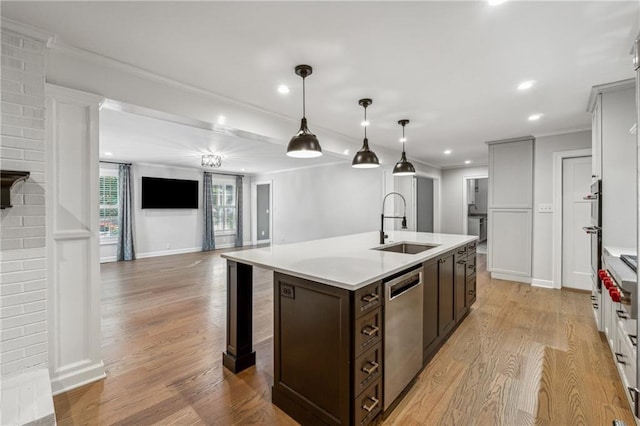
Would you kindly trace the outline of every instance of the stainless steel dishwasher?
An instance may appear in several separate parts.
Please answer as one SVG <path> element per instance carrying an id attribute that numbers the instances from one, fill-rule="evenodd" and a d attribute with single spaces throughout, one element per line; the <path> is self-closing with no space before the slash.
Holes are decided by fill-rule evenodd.
<path id="1" fill-rule="evenodd" d="M 423 275 L 421 266 L 385 282 L 385 297 L 384 318 L 385 322 L 384 343 L 385 350 L 384 369 L 384 409 L 387 409 L 421 369 L 423 358 Z"/>

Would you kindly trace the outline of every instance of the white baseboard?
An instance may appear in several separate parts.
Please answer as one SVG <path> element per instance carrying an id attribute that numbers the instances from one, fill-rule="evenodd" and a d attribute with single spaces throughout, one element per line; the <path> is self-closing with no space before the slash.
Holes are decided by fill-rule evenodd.
<path id="1" fill-rule="evenodd" d="M 556 289 L 554 281 L 550 280 L 546 280 L 533 278 L 531 281 L 531 285 L 533 286 L 545 288 Z"/>
<path id="2" fill-rule="evenodd" d="M 117 261 L 117 257 L 115 256 L 109 256 L 100 259 L 100 263 L 106 263 L 113 262 Z"/>
<path id="3" fill-rule="evenodd" d="M 136 259 L 164 256 L 171 255 L 189 253 L 197 252 L 202 251 L 202 247 L 194 247 L 190 248 L 176 249 L 171 250 L 167 250 L 152 252 L 140 253 L 136 253 Z"/>
<path id="4" fill-rule="evenodd" d="M 527 276 L 523 276 L 496 272 L 491 272 L 491 278 L 503 280 L 513 281 L 531 284 L 532 280 L 532 278 Z"/>
<path id="5" fill-rule="evenodd" d="M 52 374 L 51 379 L 51 384 L 53 395 L 57 395 L 79 387 L 102 379 L 106 377 L 103 361 L 99 361 L 88 365 L 84 364 L 82 368 L 71 368 L 61 374 Z"/>

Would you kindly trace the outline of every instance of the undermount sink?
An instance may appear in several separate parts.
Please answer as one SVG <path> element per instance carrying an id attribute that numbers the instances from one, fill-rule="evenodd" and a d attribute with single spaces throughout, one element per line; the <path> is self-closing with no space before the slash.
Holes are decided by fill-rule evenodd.
<path id="1" fill-rule="evenodd" d="M 373 250 L 385 251 L 398 253 L 409 254 L 417 254 L 422 252 L 439 246 L 437 245 L 417 243 L 402 243 L 397 243 L 375 248 Z"/>

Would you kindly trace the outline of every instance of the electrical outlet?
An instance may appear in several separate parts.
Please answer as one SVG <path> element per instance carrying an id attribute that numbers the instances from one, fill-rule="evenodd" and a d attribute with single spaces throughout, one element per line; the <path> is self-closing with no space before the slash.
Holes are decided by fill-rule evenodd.
<path id="1" fill-rule="evenodd" d="M 551 204 L 539 204 L 538 207 L 538 212 L 541 213 L 552 213 L 553 211 L 553 205 Z"/>

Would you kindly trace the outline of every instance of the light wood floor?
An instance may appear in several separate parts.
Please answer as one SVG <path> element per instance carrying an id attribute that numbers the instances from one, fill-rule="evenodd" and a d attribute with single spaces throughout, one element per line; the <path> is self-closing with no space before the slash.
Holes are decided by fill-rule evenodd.
<path id="1" fill-rule="evenodd" d="M 102 330 L 107 379 L 57 396 L 54 400 L 57 420 L 60 425 L 110 424 L 129 425 L 159 424 L 163 425 L 296 424 L 270 401 L 273 378 L 272 331 L 272 278 L 270 272 L 254 269 L 254 345 L 257 352 L 257 365 L 237 375 L 222 368 L 221 355 L 225 345 L 225 262 L 217 253 L 195 253 L 102 265 Z M 384 423 L 403 425 L 610 425 L 613 419 L 621 419 L 631 426 L 634 422 L 607 346 L 595 328 L 588 294 L 537 288 L 512 282 L 489 279 L 484 266 L 485 255 L 478 258 L 478 298 L 470 314 L 422 373 L 406 397 Z"/>

